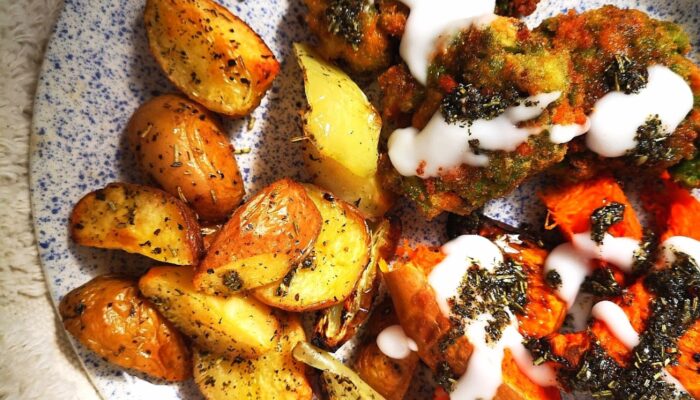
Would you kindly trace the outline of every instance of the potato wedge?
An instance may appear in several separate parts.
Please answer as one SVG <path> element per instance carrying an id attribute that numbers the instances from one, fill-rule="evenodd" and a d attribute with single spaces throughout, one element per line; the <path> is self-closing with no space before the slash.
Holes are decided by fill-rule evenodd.
<path id="1" fill-rule="evenodd" d="M 117 249 L 140 254 L 161 262 L 179 265 L 192 265 L 197 263 L 200 258 L 203 247 L 200 229 L 193 212 L 182 202 L 170 194 L 157 189 L 141 185 L 122 183 L 112 183 L 103 189 L 99 189 L 84 196 L 75 206 L 70 217 L 70 233 L 76 243 L 87 246 L 109 249 Z"/>
<path id="2" fill-rule="evenodd" d="M 278 281 L 288 273 L 296 263 L 308 255 L 321 230 L 322 221 L 321 216 L 314 202 L 310 199 L 303 186 L 289 179 L 283 179 L 270 185 L 252 198 L 235 212 L 220 232 L 196 271 L 194 281 L 195 286 L 206 293 L 217 295 L 229 295 L 242 290 L 248 290 Z"/>
<path id="3" fill-rule="evenodd" d="M 262 98 L 271 85 L 280 68 L 278 61 L 265 43 L 246 23 L 213 0 L 147 0 L 144 19 L 151 52 L 171 82 L 189 97 L 212 111 L 235 117 L 245 116 L 259 104 Z"/>
<path id="4" fill-rule="evenodd" d="M 366 321 L 378 292 L 381 279 L 379 274 L 378 263 L 381 258 L 387 260 L 393 257 L 400 234 L 400 223 L 382 219 L 371 228 L 372 243 L 369 263 L 362 273 L 352 293 L 343 303 L 318 311 L 314 325 L 312 343 L 330 350 L 335 350 L 353 337 Z"/>
<path id="5" fill-rule="evenodd" d="M 211 221 L 224 221 L 240 203 L 245 193 L 242 178 L 234 156 L 233 147 L 221 129 L 215 116 L 203 107 L 181 96 L 169 94 L 156 97 L 143 104 L 133 115 L 126 129 L 129 140 L 142 169 L 166 191 L 190 205 L 202 220 Z"/>
<path id="6" fill-rule="evenodd" d="M 297 316 L 290 315 L 282 318 L 282 330 L 279 336 L 279 343 L 270 351 L 256 358 L 245 360 L 240 358 L 232 359 L 227 359 L 202 350 L 195 350 L 194 379 L 205 398 L 209 400 L 244 399 L 279 400 L 287 399 L 292 400 L 313 399 L 311 386 L 305 375 L 306 366 L 293 358 L 291 352 L 296 344 L 305 340 L 305 334 L 302 326 Z"/>
<path id="7" fill-rule="evenodd" d="M 76 339 L 99 356 L 114 364 L 141 372 L 150 376 L 170 381 L 182 381 L 188 379 L 191 373 L 192 362 L 189 348 L 178 331 L 159 313 L 153 305 L 140 295 L 136 281 L 129 278 L 105 275 L 97 277 L 67 294 L 60 302 L 59 311 L 65 327 Z"/>
<path id="8" fill-rule="evenodd" d="M 335 197 L 330 193 L 312 185 L 305 185 L 308 195 L 316 205 L 324 221 L 322 229 L 312 251 L 297 267 L 293 269 L 280 281 L 256 289 L 252 292 L 261 301 L 271 306 L 290 311 L 307 311 L 316 310 L 343 302 L 352 292 L 362 272 L 369 261 L 370 249 L 370 236 L 366 222 L 357 209 Z"/>
<path id="9" fill-rule="evenodd" d="M 303 114 L 304 135 L 310 140 L 305 140 L 305 164 L 308 171 L 312 174 L 314 183 L 331 191 L 338 197 L 356 206 L 368 217 L 382 216 L 391 207 L 393 200 L 391 194 L 382 187 L 376 175 L 378 162 L 378 143 L 382 125 L 380 116 L 361 90 L 345 73 L 333 65 L 324 61 L 306 45 L 295 43 L 294 48 L 297 60 L 304 74 L 305 90 L 309 108 Z"/>
<path id="10" fill-rule="evenodd" d="M 144 296 L 150 300 L 166 318 L 174 324 L 196 344 L 203 349 L 232 358 L 239 356 L 254 357 L 269 351 L 275 346 L 275 338 L 280 326 L 278 320 L 270 308 L 252 298 L 240 295 L 230 296 L 226 298 L 208 295 L 197 291 L 192 284 L 192 269 L 188 267 L 153 267 L 139 280 L 139 287 Z"/>

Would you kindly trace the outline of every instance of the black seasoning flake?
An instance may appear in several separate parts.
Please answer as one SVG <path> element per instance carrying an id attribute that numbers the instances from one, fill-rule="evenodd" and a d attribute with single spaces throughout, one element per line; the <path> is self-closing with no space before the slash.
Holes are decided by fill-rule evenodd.
<path id="1" fill-rule="evenodd" d="M 591 231 L 591 239 L 600 245 L 603 242 L 604 236 L 610 228 L 613 225 L 622 221 L 624 217 L 625 205 L 617 202 L 612 202 L 612 203 L 594 210 L 590 217 Z"/>
<path id="2" fill-rule="evenodd" d="M 622 289 L 616 280 L 613 271 L 609 268 L 598 268 L 589 276 L 587 276 L 582 284 L 581 289 L 584 292 L 592 294 L 598 297 L 615 297 L 622 294 Z"/>
<path id="3" fill-rule="evenodd" d="M 627 152 L 626 155 L 633 158 L 637 165 L 642 165 L 648 162 L 656 162 L 672 160 L 675 154 L 672 146 L 668 146 L 666 141 L 669 136 L 665 130 L 658 115 L 653 115 L 644 124 L 637 129 L 635 138 L 636 144 L 635 148 Z"/>
<path id="4" fill-rule="evenodd" d="M 366 0 L 330 0 L 325 12 L 325 17 L 328 23 L 328 31 L 333 34 L 342 37 L 348 43 L 354 46 L 358 46 L 362 42 L 363 34 L 360 15 L 365 7 Z"/>
<path id="5" fill-rule="evenodd" d="M 562 279 L 559 273 L 555 270 L 549 270 L 545 276 L 545 282 L 550 289 L 555 289 L 555 290 L 561 287 L 562 283 Z"/>
<path id="6" fill-rule="evenodd" d="M 499 116 L 509 107 L 516 104 L 517 94 L 509 94 L 507 97 L 500 94 L 485 94 L 473 85 L 469 84 L 459 84 L 453 91 L 449 93 L 442 99 L 441 106 L 442 113 L 446 121 L 451 124 L 465 123 L 470 124 L 474 121 L 480 119 L 490 120 Z"/>
<path id="7" fill-rule="evenodd" d="M 223 285 L 230 290 L 234 292 L 241 290 L 243 286 L 243 282 L 239 275 L 236 271 L 228 271 L 223 275 L 222 280 Z"/>
<path id="8" fill-rule="evenodd" d="M 623 55 L 616 55 L 605 71 L 607 82 L 610 88 L 615 91 L 621 91 L 627 94 L 637 93 L 648 84 L 648 71 L 646 67 L 635 62 Z"/>

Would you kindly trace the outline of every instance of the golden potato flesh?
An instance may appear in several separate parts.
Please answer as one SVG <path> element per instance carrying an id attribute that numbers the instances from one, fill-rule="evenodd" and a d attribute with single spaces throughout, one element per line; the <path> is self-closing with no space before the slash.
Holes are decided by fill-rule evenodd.
<path id="1" fill-rule="evenodd" d="M 244 399 L 279 400 L 293 400 L 312 399 L 313 395 L 310 384 L 305 375 L 306 366 L 292 357 L 291 352 L 296 344 L 305 340 L 305 334 L 298 317 L 292 315 L 281 318 L 283 326 L 276 346 L 270 351 L 254 359 L 227 359 L 205 351 L 195 350 L 194 379 L 206 399 L 211 400 Z"/>
<path id="2" fill-rule="evenodd" d="M 271 350 L 275 345 L 274 340 L 279 330 L 279 322 L 269 307 L 252 298 L 236 295 L 226 298 L 209 295 L 199 292 L 192 285 L 193 273 L 191 267 L 153 267 L 139 280 L 139 287 L 144 296 L 150 300 L 166 318 L 174 324 L 199 347 L 205 350 L 233 358 L 238 356 L 255 357 Z"/>
<path id="3" fill-rule="evenodd" d="M 331 191 L 338 197 L 356 206 L 367 216 L 374 217 L 383 215 L 392 204 L 392 198 L 389 192 L 382 188 L 377 178 L 378 152 L 378 144 L 382 124 L 380 116 L 361 90 L 344 72 L 319 57 L 305 45 L 295 43 L 294 47 L 298 62 L 303 71 L 308 108 L 303 115 L 303 126 L 306 139 L 304 147 L 305 153 L 304 159 L 307 170 L 312 174 L 314 183 Z"/>
<path id="4" fill-rule="evenodd" d="M 87 246 L 109 249 L 117 249 L 146 256 L 158 261 L 180 265 L 191 265 L 197 263 L 202 252 L 203 245 L 199 226 L 193 213 L 182 201 L 163 191 L 146 186 L 122 183 L 112 183 L 106 187 L 85 195 L 75 206 L 70 217 L 70 230 L 72 238 L 76 243 Z"/>
<path id="5" fill-rule="evenodd" d="M 171 381 L 184 381 L 191 375 L 191 359 L 189 349 L 178 331 L 164 318 L 160 315 L 153 305 L 140 295 L 136 281 L 126 278 L 111 276 L 100 276 L 73 290 L 62 299 L 58 309 L 66 330 L 85 346 L 106 360 L 122 367 L 132 369 L 154 377 Z"/>
<path id="6" fill-rule="evenodd" d="M 240 203 L 244 195 L 244 186 L 234 155 L 234 149 L 220 127 L 213 114 L 198 104 L 178 95 L 163 95 L 152 99 L 141 106 L 133 115 L 127 127 L 127 133 L 132 147 L 143 170 L 165 190 L 190 205 L 202 220 L 215 222 L 225 220 Z"/>
<path id="7" fill-rule="evenodd" d="M 210 294 L 227 295 L 265 285 L 282 279 L 295 264 L 308 255 L 321 230 L 322 218 L 314 202 L 310 199 L 303 186 L 289 179 L 283 179 L 268 186 L 238 209 L 222 229 L 208 251 L 206 256 L 198 267 L 195 276 L 195 286 L 200 290 Z"/>
<path id="8" fill-rule="evenodd" d="M 307 191 L 320 212 L 323 220 L 323 226 L 312 252 L 280 281 L 256 289 L 252 292 L 261 301 L 271 306 L 290 311 L 305 311 L 321 309 L 344 301 L 352 292 L 362 272 L 368 264 L 370 252 L 370 237 L 367 225 L 358 210 L 341 200 L 336 198 L 330 193 L 312 185 L 306 185 Z"/>
<path id="9" fill-rule="evenodd" d="M 147 0 L 144 16 L 147 34 L 151 51 L 170 81 L 189 97 L 214 112 L 236 117 L 246 115 L 258 105 L 279 71 L 279 63 L 265 43 L 246 23 L 212 0 Z"/>

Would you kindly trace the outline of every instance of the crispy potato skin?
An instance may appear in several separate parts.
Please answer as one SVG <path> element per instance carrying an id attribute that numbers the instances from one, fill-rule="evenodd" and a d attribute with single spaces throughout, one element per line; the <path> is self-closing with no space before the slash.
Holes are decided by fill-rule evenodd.
<path id="1" fill-rule="evenodd" d="M 175 382 L 188 379 L 191 373 L 191 355 L 188 347 L 178 331 L 166 319 L 161 316 L 154 306 L 139 294 L 137 283 L 131 279 L 114 276 L 99 276 L 70 292 L 61 300 L 59 311 L 66 330 L 84 345 L 111 363 L 141 372 L 153 377 Z"/>
<path id="2" fill-rule="evenodd" d="M 156 97 L 143 104 L 133 115 L 127 127 L 127 135 L 142 169 L 166 191 L 190 205 L 202 220 L 215 222 L 225 220 L 240 203 L 245 193 L 242 178 L 234 156 L 233 146 L 228 141 L 214 115 L 203 107 L 181 96 L 169 94 Z"/>
<path id="3" fill-rule="evenodd" d="M 323 226 L 309 258 L 311 266 L 299 265 L 280 281 L 256 289 L 252 292 L 262 302 L 280 309 L 297 312 L 317 310 L 341 303 L 352 293 L 361 274 L 369 261 L 370 253 L 370 234 L 365 219 L 355 207 L 335 197 L 330 193 L 312 185 L 305 185 L 308 195 L 321 213 Z"/>
<path id="4" fill-rule="evenodd" d="M 306 376 L 306 365 L 292 358 L 291 351 L 298 342 L 305 340 L 305 334 L 298 317 L 292 314 L 280 318 L 282 324 L 277 343 L 272 350 L 256 358 L 250 359 L 226 359 L 211 353 L 200 350 L 195 351 L 194 378 L 204 397 L 208 400 L 243 399 L 269 399 L 294 400 L 312 399 L 313 395 L 311 386 Z"/>
<path id="5" fill-rule="evenodd" d="M 87 246 L 109 249 L 117 249 L 146 256 L 155 260 L 180 265 L 192 265 L 197 263 L 203 250 L 201 234 L 195 215 L 185 204 L 173 196 L 161 190 L 141 185 L 122 183 L 112 183 L 106 187 L 87 194 L 75 206 L 70 217 L 70 235 L 76 243 Z"/>
<path id="6" fill-rule="evenodd" d="M 191 267 L 153 267 L 139 280 L 139 288 L 145 297 L 149 299 L 167 319 L 174 324 L 200 348 L 232 358 L 239 356 L 248 357 L 256 357 L 271 350 L 275 344 L 273 339 L 279 330 L 280 323 L 271 309 L 253 298 L 241 295 L 233 295 L 225 298 L 198 292 L 192 284 L 193 272 Z"/>
<path id="7" fill-rule="evenodd" d="M 196 269 L 194 284 L 199 290 L 216 295 L 227 295 L 269 284 L 282 279 L 296 263 L 308 255 L 321 230 L 322 221 L 320 213 L 303 186 L 289 179 L 282 179 L 264 189 L 235 211 L 213 242 L 206 256 Z"/>
<path id="8" fill-rule="evenodd" d="M 144 17 L 151 52 L 170 81 L 189 97 L 212 111 L 235 117 L 245 116 L 258 105 L 279 71 L 280 66 L 274 55 L 264 42 L 246 23 L 212 0 L 147 0 Z"/>

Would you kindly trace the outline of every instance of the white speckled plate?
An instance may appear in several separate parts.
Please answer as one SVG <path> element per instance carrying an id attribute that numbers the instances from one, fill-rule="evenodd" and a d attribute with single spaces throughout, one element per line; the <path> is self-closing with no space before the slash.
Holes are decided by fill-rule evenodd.
<path id="1" fill-rule="evenodd" d="M 157 67 L 148 51 L 142 20 L 143 0 L 66 0 L 64 9 L 56 25 L 47 49 L 36 96 L 31 153 L 31 186 L 35 228 L 41 257 L 52 298 L 56 302 L 71 289 L 84 283 L 92 277 L 109 271 L 135 273 L 143 272 L 150 262 L 142 257 L 115 251 L 98 250 L 74 245 L 68 238 L 67 220 L 73 204 L 85 193 L 104 186 L 111 181 L 144 182 L 124 141 L 123 130 L 131 114 L 142 102 L 158 93 L 174 91 Z M 301 19 L 303 11 L 301 0 L 224 0 L 223 4 L 253 27 L 263 38 L 282 62 L 282 70 L 273 87 L 254 114 L 255 126 L 249 130 L 247 120 L 225 122 L 231 138 L 237 148 L 251 147 L 251 154 L 238 156 L 248 193 L 253 193 L 279 177 L 288 176 L 304 179 L 300 147 L 289 142 L 289 138 L 299 134 L 297 111 L 304 101 L 301 74 L 291 54 L 291 42 L 310 40 Z M 199 395 L 193 383 L 170 385 L 145 380 L 109 365 L 76 343 L 75 348 L 97 388 L 107 399 L 199 399 Z M 700 3 L 696 0 L 620 0 L 610 1 L 542 0 L 539 11 L 529 19 L 534 25 L 543 18 L 570 8 L 586 9 L 608 4 L 639 8 L 655 16 L 680 22 L 696 42 L 700 39 Z M 531 185 L 520 189 L 507 199 L 493 201 L 486 210 L 492 215 L 512 223 L 540 210 Z M 441 240 L 441 220 L 428 225 L 405 205 L 402 211 L 406 234 L 416 239 L 435 242 Z"/>

